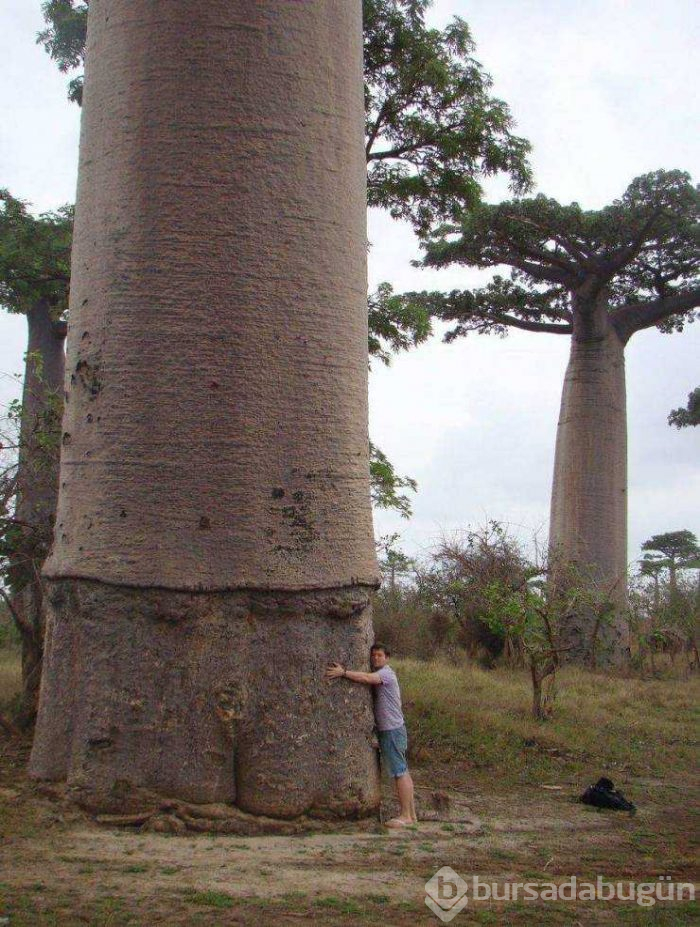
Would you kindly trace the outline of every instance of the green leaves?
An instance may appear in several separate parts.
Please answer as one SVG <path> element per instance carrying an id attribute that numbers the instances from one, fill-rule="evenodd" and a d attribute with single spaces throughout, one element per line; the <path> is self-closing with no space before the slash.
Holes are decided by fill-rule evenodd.
<path id="1" fill-rule="evenodd" d="M 426 234 L 431 225 L 442 219 L 455 219 L 481 201 L 481 189 L 478 179 L 502 172 L 509 174 L 513 191 L 520 194 L 531 187 L 531 172 L 527 159 L 531 145 L 511 132 L 513 120 L 505 103 L 490 95 L 492 80 L 472 55 L 475 48 L 467 23 L 457 17 L 443 31 L 425 26 L 425 11 L 431 3 L 406 0 L 364 0 L 366 144 L 369 205 L 388 209 L 394 217 L 409 220 L 419 234 Z"/>
<path id="2" fill-rule="evenodd" d="M 700 556 L 700 548 L 696 536 L 690 531 L 686 529 L 676 532 L 670 532 L 653 536 L 642 544 L 642 550 L 660 553 L 675 565 L 678 560 L 687 561 L 693 561 Z M 654 562 L 649 558 L 644 558 L 643 563 Z"/>
<path id="3" fill-rule="evenodd" d="M 409 518 L 412 513 L 409 497 L 400 491 L 406 489 L 417 492 L 417 482 L 410 477 L 397 475 L 393 465 L 382 451 L 370 442 L 370 479 L 372 504 L 378 508 L 395 510 L 404 518 Z"/>
<path id="4" fill-rule="evenodd" d="M 403 297 L 395 295 L 389 283 L 381 283 L 374 294 L 370 294 L 368 299 L 369 347 L 370 358 L 375 357 L 386 365 L 390 365 L 391 353 L 407 350 L 425 341 L 432 333 L 429 311 L 419 303 L 406 301 Z"/>
<path id="5" fill-rule="evenodd" d="M 444 341 L 450 342 L 471 332 L 505 336 L 511 327 L 532 331 L 548 332 L 556 334 L 572 334 L 571 315 L 567 307 L 566 293 L 556 287 L 530 289 L 513 280 L 496 275 L 491 282 L 481 289 L 470 291 L 454 290 L 446 294 L 436 291 L 408 292 L 392 298 L 403 303 L 403 312 L 407 314 L 421 312 L 444 321 L 452 321 L 458 323 L 445 334 Z"/>
<path id="6" fill-rule="evenodd" d="M 36 219 L 29 213 L 26 203 L 11 196 L 7 190 L 0 190 L 0 306 L 11 312 L 25 313 L 41 300 L 47 301 L 53 319 L 59 319 L 67 309 L 73 217 L 73 207 L 63 207 L 56 212 L 43 214 Z"/>
<path id="7" fill-rule="evenodd" d="M 47 28 L 38 34 L 37 43 L 43 45 L 52 59 L 56 61 L 60 70 L 65 73 L 84 65 L 88 7 L 89 0 L 48 0 L 41 6 Z M 70 81 L 68 95 L 70 100 L 82 106 L 83 76 L 80 75 Z"/>

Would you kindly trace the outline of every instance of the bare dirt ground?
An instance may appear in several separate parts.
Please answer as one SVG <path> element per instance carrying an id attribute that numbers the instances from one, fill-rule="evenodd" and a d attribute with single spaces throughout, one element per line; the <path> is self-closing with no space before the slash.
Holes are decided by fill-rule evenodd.
<path id="1" fill-rule="evenodd" d="M 467 880 L 506 882 L 592 880 L 599 874 L 612 881 L 656 881 L 660 875 L 670 875 L 675 882 L 692 882 L 697 870 L 691 837 L 696 809 L 690 808 L 686 782 L 639 778 L 630 783 L 639 806 L 637 815 L 591 809 L 575 801 L 582 783 L 564 780 L 527 786 L 458 764 L 415 769 L 420 823 L 416 829 L 393 833 L 377 823 L 320 834 L 244 838 L 201 834 L 170 835 L 100 826 L 82 813 L 47 796 L 24 772 L 29 744 L 19 737 L 0 740 L 0 922 L 16 927 L 158 925 L 208 925 L 297 924 L 305 919 L 327 924 L 406 925 L 440 923 L 425 905 L 425 881 L 446 864 Z M 698 922 L 698 910 L 691 902 L 659 902 L 651 909 L 632 902 L 470 901 L 453 923 L 507 925 L 680 925 Z M 392 812 L 389 795 L 383 812 Z"/>

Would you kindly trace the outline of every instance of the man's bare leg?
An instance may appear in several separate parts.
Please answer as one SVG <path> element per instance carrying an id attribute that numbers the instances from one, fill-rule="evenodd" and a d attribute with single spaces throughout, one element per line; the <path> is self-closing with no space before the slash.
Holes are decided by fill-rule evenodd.
<path id="1" fill-rule="evenodd" d="M 400 806 L 400 811 L 398 817 L 389 822 L 387 826 L 392 826 L 392 822 L 396 822 L 394 826 L 406 826 L 417 822 L 417 818 L 415 813 L 413 780 L 407 771 L 401 776 L 394 778 L 395 789 Z"/>

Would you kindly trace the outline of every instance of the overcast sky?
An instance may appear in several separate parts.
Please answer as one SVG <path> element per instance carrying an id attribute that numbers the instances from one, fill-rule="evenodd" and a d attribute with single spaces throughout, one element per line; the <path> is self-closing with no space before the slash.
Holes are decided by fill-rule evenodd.
<path id="1" fill-rule="evenodd" d="M 467 19 L 477 44 L 477 57 L 495 79 L 495 93 L 509 103 L 520 133 L 531 140 L 537 191 L 593 209 L 621 195 L 633 176 L 659 168 L 682 168 L 700 179 L 700 154 L 697 50 L 700 45 L 700 11 L 691 0 L 502 0 L 436 0 L 431 20 L 441 26 L 455 14 Z M 380 511 L 376 516 L 377 533 L 401 532 L 403 547 L 411 554 L 426 553 L 442 535 L 492 519 L 503 520 L 523 539 L 546 531 L 558 405 L 569 345 L 565 337 L 517 332 L 503 339 L 473 335 L 447 346 L 436 338 L 409 354 L 395 358 L 388 371 L 375 364 L 370 381 L 370 435 L 401 471 L 420 482 L 410 522 Z M 629 430 L 630 559 L 638 557 L 640 543 L 651 534 L 687 528 L 700 534 L 700 429 L 675 430 L 666 425 L 669 409 L 685 404 L 688 392 L 700 384 L 700 324 L 669 337 L 652 330 L 635 335 L 627 350 Z M 80 111 L 66 100 L 66 80 L 34 40 L 42 25 L 39 0 L 0 0 L 0 26 L 5 42 L 0 68 L 3 119 L 0 123 L 0 184 L 43 211 L 74 200 Z M 387 279 L 397 289 L 465 287 L 479 278 L 462 271 L 422 271 L 408 263 L 420 254 L 409 229 L 378 214 L 370 216 L 370 285 Z M 20 372 L 25 345 L 24 320 L 4 315 L 0 320 L 0 374 Z M 0 402 L 4 405 L 18 388 L 9 377 L 0 376 Z M 502 183 L 488 187 L 491 200 L 508 194 Z"/>

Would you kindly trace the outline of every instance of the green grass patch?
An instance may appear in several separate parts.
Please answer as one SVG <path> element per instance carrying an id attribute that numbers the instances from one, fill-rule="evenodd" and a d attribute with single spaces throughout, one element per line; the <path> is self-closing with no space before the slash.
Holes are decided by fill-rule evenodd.
<path id="1" fill-rule="evenodd" d="M 232 896 L 226 893 L 214 890 L 198 891 L 189 889 L 185 892 L 186 900 L 193 904 L 202 905 L 222 909 L 227 909 L 233 907 L 235 900 Z"/>
<path id="2" fill-rule="evenodd" d="M 361 914 L 365 911 L 365 907 L 353 899 L 337 897 L 338 896 L 326 896 L 314 900 L 313 903 L 315 907 L 335 910 L 340 913 L 355 915 Z"/>

